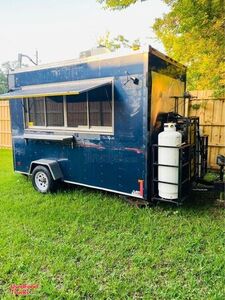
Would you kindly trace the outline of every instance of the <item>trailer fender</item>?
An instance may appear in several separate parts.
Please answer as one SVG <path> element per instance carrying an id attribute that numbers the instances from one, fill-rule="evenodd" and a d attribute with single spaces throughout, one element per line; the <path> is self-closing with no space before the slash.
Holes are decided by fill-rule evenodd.
<path id="1" fill-rule="evenodd" d="M 31 162 L 29 171 L 29 175 L 31 175 L 33 171 L 36 166 L 44 166 L 48 167 L 49 170 L 51 174 L 53 179 L 55 180 L 62 179 L 63 177 L 63 176 L 59 163 L 55 160 L 40 159 Z"/>

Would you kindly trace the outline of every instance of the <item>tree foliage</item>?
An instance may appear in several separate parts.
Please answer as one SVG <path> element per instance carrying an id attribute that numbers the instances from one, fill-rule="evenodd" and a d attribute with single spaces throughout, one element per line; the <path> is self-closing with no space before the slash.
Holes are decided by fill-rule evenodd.
<path id="1" fill-rule="evenodd" d="M 125 48 L 129 48 L 135 51 L 140 49 L 140 41 L 141 40 L 137 39 L 132 42 L 131 42 L 122 35 L 119 35 L 115 37 L 111 37 L 110 32 L 107 32 L 105 35 L 100 37 L 97 42 L 99 46 L 103 46 L 107 48 L 111 51 L 113 52 L 122 47 Z"/>
<path id="2" fill-rule="evenodd" d="M 224 57 L 225 43 L 224 35 L 225 31 L 224 6 L 224 0 L 162 0 L 171 8 L 169 13 L 163 15 L 163 17 L 156 19 L 153 28 L 158 38 L 163 44 L 168 55 L 188 66 L 188 89 L 211 89 L 223 91 L 225 83 L 224 77 L 225 63 Z M 113 9 L 123 9 L 137 2 L 137 0 L 98 0 L 108 8 Z"/>
<path id="3" fill-rule="evenodd" d="M 6 93 L 7 91 L 7 78 L 6 76 L 0 68 L 0 94 Z"/>
<path id="4" fill-rule="evenodd" d="M 18 61 L 7 61 L 2 64 L 0 70 L 0 94 L 6 93 L 8 89 L 7 76 L 7 74 L 11 71 L 15 70 L 18 66 Z"/>
<path id="5" fill-rule="evenodd" d="M 120 10 L 126 8 L 131 5 L 136 3 L 139 0 L 96 0 L 99 2 L 104 5 L 105 8 L 108 8 L 114 10 L 118 10 L 118 9 Z"/>
<path id="6" fill-rule="evenodd" d="M 15 69 L 19 67 L 19 63 L 16 59 L 15 61 L 8 61 L 3 63 L 0 68 L 0 94 L 5 93 L 6 93 L 8 89 L 7 76 L 7 75 L 10 71 L 14 71 Z M 23 67 L 27 67 L 28 65 L 23 63 L 22 66 Z"/>
<path id="7" fill-rule="evenodd" d="M 168 54 L 180 62 L 188 65 L 188 89 L 222 89 L 223 84 L 223 70 L 225 70 L 224 57 L 225 44 L 224 33 L 224 0 L 164 0 L 171 7 L 171 11 L 160 19 L 157 19 L 154 25 L 154 29 L 158 37 L 163 43 Z"/>
<path id="8" fill-rule="evenodd" d="M 8 61 L 4 62 L 1 66 L 2 72 L 3 70 L 3 73 L 7 74 L 11 71 L 13 71 L 18 68 L 19 68 L 19 64 L 18 60 L 13 60 L 15 61 Z M 29 65 L 22 63 L 21 67 L 26 67 Z"/>

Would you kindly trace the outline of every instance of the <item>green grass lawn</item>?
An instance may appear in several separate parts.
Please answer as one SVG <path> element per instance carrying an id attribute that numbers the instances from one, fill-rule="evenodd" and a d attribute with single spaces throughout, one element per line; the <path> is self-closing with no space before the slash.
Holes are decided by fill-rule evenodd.
<path id="1" fill-rule="evenodd" d="M 34 190 L 30 181 L 21 175 L 13 173 L 12 167 L 11 152 L 7 150 L 0 150 L 0 299 L 13 299 L 10 289 L 11 284 L 38 284 L 39 288 L 34 291 L 34 295 L 25 297 L 29 299 L 203 299 L 225 299 L 225 210 L 217 205 L 212 201 L 207 201 L 203 198 L 178 208 L 170 205 L 163 205 L 142 209 L 131 207 L 116 196 L 87 189 L 62 190 L 55 194 L 42 195 Z"/>

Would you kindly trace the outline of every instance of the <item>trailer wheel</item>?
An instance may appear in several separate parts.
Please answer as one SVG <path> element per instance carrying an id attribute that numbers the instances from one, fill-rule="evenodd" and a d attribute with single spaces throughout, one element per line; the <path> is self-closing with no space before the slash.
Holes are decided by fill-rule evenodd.
<path id="1" fill-rule="evenodd" d="M 42 166 L 38 166 L 36 167 L 35 167 L 32 173 L 32 183 L 34 187 L 38 192 L 43 193 L 48 193 L 54 191 L 55 187 L 55 182 L 52 177 L 49 171 L 46 167 Z"/>

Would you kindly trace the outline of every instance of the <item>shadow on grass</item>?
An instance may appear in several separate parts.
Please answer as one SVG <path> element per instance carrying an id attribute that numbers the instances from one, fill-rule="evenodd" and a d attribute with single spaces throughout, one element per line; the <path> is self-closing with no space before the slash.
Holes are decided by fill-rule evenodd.
<path id="1" fill-rule="evenodd" d="M 213 207 L 218 207 L 217 202 L 219 198 L 220 194 L 219 192 L 192 192 L 189 198 L 181 205 L 177 205 L 172 203 L 162 202 L 153 203 L 149 202 L 149 207 L 153 208 L 160 208 L 164 210 L 173 210 L 182 209 L 188 211 L 201 211 L 207 210 Z M 66 183 L 62 183 L 58 190 L 60 192 L 71 191 L 81 191 L 85 194 L 90 192 L 94 194 L 92 195 L 100 194 L 103 196 L 108 196 L 128 205 L 133 206 L 139 208 L 146 208 L 146 205 L 141 205 L 143 204 L 137 205 L 139 200 L 134 198 L 130 202 L 131 196 L 128 202 L 128 197 L 111 192 L 80 186 Z"/>
<path id="2" fill-rule="evenodd" d="M 165 211 L 171 211 L 182 210 L 185 214 L 185 212 L 190 213 L 203 212 L 210 213 L 211 209 L 225 209 L 224 201 L 218 204 L 217 200 L 221 197 L 219 192 L 192 192 L 189 198 L 181 205 L 177 206 L 176 204 L 164 202 L 150 203 L 152 202 L 146 202 L 148 205 L 142 203 L 137 199 L 130 197 L 128 197 L 111 192 L 99 190 L 99 189 L 90 188 L 82 186 L 65 183 L 60 183 L 57 189 L 56 193 L 67 193 L 78 191 L 86 195 L 91 193 L 95 198 L 95 195 L 100 195 L 100 199 L 101 198 L 109 197 L 109 201 L 118 201 L 129 206 L 133 206 L 134 208 L 139 209 L 149 207 L 152 209 L 159 209 Z M 29 180 L 31 185 L 32 184 L 29 178 L 23 176 L 25 181 Z"/>

